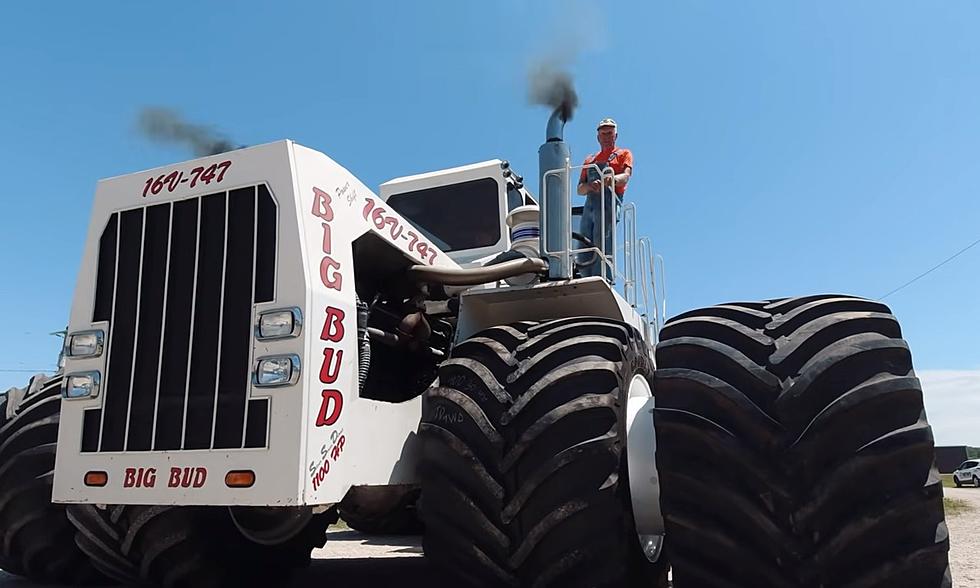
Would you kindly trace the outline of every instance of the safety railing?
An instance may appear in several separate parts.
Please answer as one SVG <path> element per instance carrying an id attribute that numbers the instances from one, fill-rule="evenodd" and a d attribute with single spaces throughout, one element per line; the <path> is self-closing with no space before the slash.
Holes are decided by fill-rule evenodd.
<path id="1" fill-rule="evenodd" d="M 652 243 L 649 237 L 642 237 L 638 240 L 640 249 L 641 283 L 644 294 L 644 302 L 648 302 L 647 291 L 648 284 L 652 291 L 653 307 L 645 305 L 643 315 L 653 326 L 657 334 L 663 326 L 667 312 L 664 258 L 659 254 L 654 253 Z M 657 280 L 656 274 L 658 267 L 660 271 L 660 279 Z"/>
<path id="2" fill-rule="evenodd" d="M 621 281 L 625 299 L 653 329 L 651 340 L 655 341 L 666 315 L 666 295 L 663 257 L 655 253 L 648 237 L 636 237 L 637 209 L 633 202 L 622 205 L 622 256 L 618 255 L 619 221 L 615 213 L 610 215 L 609 228 L 612 232 L 612 251 L 605 251 L 606 236 L 605 208 L 607 199 L 615 206 L 616 202 L 613 198 L 599 197 L 598 243 L 582 243 L 582 247 L 572 247 L 572 209 L 571 202 L 572 186 L 577 185 L 571 172 L 593 169 L 597 172 L 604 186 L 608 180 L 610 193 L 615 194 L 615 172 L 610 168 L 602 168 L 595 164 L 574 166 L 566 159 L 564 167 L 546 171 L 543 176 L 540 209 L 542 224 L 542 253 L 554 267 L 550 277 L 567 279 L 573 277 L 576 264 L 581 266 L 595 264 L 595 256 L 581 262 L 576 260 L 582 255 L 598 256 L 601 277 L 611 282 Z M 555 203 L 547 196 L 550 177 L 558 177 L 564 189 Z M 549 219 L 560 227 L 568 227 L 568 231 L 561 231 L 556 235 L 548 229 Z M 557 206 L 559 211 L 549 210 L 548 206 Z M 655 279 L 659 268 L 660 280 Z M 591 240 L 592 235 L 582 235 Z"/>
<path id="3" fill-rule="evenodd" d="M 606 233 L 605 212 L 606 198 L 600 198 L 599 225 L 599 243 L 577 248 L 571 247 L 571 195 L 572 171 L 593 169 L 597 171 L 604 186 L 608 177 L 610 192 L 615 193 L 616 184 L 614 171 L 610 168 L 602 168 L 595 164 L 572 166 L 566 158 L 565 167 L 546 171 L 543 175 L 540 209 L 543 241 L 542 253 L 545 257 L 556 261 L 559 269 L 550 276 L 557 278 L 571 278 L 576 256 L 587 253 L 599 256 L 601 276 L 608 281 L 619 279 L 626 279 L 625 272 L 619 270 L 619 259 L 615 245 L 618 223 L 617 215 L 611 215 L 610 229 L 612 234 L 613 247 L 611 252 L 604 251 L 607 237 Z M 548 195 L 549 177 L 559 177 L 565 189 L 560 192 L 560 201 L 554 204 L 559 208 L 558 225 L 569 227 L 570 231 L 560 231 L 554 240 L 555 234 L 549 230 L 549 221 L 553 213 L 549 208 L 552 204 Z M 559 245 L 553 248 L 547 244 L 553 241 Z M 635 224 L 632 231 L 635 237 Z"/>
<path id="4" fill-rule="evenodd" d="M 623 220 L 623 290 L 626 299 L 635 309 L 637 306 L 637 256 L 639 252 L 639 246 L 636 234 L 636 206 L 632 203 L 627 203 L 622 206 Z"/>
<path id="5" fill-rule="evenodd" d="M 664 258 L 659 254 L 655 254 L 654 265 L 656 266 L 659 260 L 660 276 L 660 280 L 656 282 L 655 273 L 653 286 L 655 291 L 658 283 L 660 285 L 661 293 L 660 299 L 662 303 L 661 311 L 659 315 L 660 319 L 658 330 L 663 327 L 667 314 L 667 299 L 665 273 L 665 265 Z"/>
<path id="6" fill-rule="evenodd" d="M 617 265 L 616 247 L 612 247 L 611 255 L 606 254 L 603 247 L 606 241 L 605 198 L 600 198 L 600 212 L 599 216 L 600 232 L 599 243 L 595 243 L 591 246 L 572 248 L 571 243 L 571 187 L 572 171 L 595 169 L 604 183 L 606 176 L 610 178 L 611 190 L 615 191 L 615 175 L 612 169 L 604 170 L 595 164 L 573 166 L 566 158 L 565 167 L 546 171 L 543 175 L 540 211 L 542 222 L 542 253 L 553 266 L 551 277 L 568 279 L 572 277 L 576 256 L 588 253 L 599 257 L 601 274 L 604 279 L 614 281 Z M 559 192 L 559 202 L 552 203 L 548 193 L 549 178 L 557 177 L 563 187 Z M 557 219 L 559 227 L 568 227 L 569 230 L 555 232 L 549 229 L 550 219 Z M 617 220 L 612 214 L 611 235 L 616 236 Z M 557 214 L 549 208 L 554 205 L 558 208 Z M 554 248 L 548 243 L 555 243 Z"/>

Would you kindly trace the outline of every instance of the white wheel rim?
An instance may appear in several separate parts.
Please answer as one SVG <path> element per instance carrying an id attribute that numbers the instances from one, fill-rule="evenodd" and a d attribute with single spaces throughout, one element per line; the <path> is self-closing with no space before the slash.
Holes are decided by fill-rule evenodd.
<path id="1" fill-rule="evenodd" d="M 645 556 L 649 561 L 654 562 L 659 559 L 664 537 L 664 523 L 660 503 L 660 489 L 655 457 L 656 449 L 656 438 L 653 417 L 654 399 L 650 385 L 642 375 L 636 375 L 630 380 L 626 411 L 627 445 L 627 463 L 632 507 L 636 531 Z"/>

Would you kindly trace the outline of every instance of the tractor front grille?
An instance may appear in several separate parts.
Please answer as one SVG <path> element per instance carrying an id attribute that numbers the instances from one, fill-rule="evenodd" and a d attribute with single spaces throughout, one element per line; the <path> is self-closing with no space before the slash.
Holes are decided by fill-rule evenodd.
<path id="1" fill-rule="evenodd" d="M 156 204 L 112 214 L 100 239 L 93 322 L 109 321 L 102 408 L 84 411 L 82 452 L 224 449 L 265 446 L 269 407 L 267 398 L 248 400 L 253 304 L 273 300 L 277 241 L 277 208 L 265 184 L 178 201 Z"/>

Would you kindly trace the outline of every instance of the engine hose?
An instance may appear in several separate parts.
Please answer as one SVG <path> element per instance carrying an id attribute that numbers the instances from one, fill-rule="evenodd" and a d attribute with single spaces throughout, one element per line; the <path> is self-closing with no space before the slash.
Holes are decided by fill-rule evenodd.
<path id="1" fill-rule="evenodd" d="M 547 273 L 549 265 L 545 260 L 538 258 L 527 258 L 504 262 L 499 264 L 474 268 L 449 269 L 418 265 L 408 268 L 407 273 L 408 277 L 415 281 L 454 286 L 470 286 L 493 282 L 528 273 Z"/>
<path id="2" fill-rule="evenodd" d="M 357 323 L 359 354 L 359 365 L 358 369 L 359 391 L 363 391 L 370 370 L 371 360 L 371 347 L 367 324 L 368 323 L 369 309 L 368 305 L 355 296 L 357 309 Z"/>

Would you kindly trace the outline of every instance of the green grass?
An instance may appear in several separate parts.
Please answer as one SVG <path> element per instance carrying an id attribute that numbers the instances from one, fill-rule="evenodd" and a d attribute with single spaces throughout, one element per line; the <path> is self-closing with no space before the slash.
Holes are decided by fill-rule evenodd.
<path id="1" fill-rule="evenodd" d="M 943 482 L 943 487 L 955 487 L 955 483 L 954 483 L 952 474 L 941 474 Z"/>
<path id="2" fill-rule="evenodd" d="M 946 516 L 953 516 L 965 513 L 971 510 L 972 506 L 966 501 L 959 499 L 944 497 L 943 502 Z"/>

